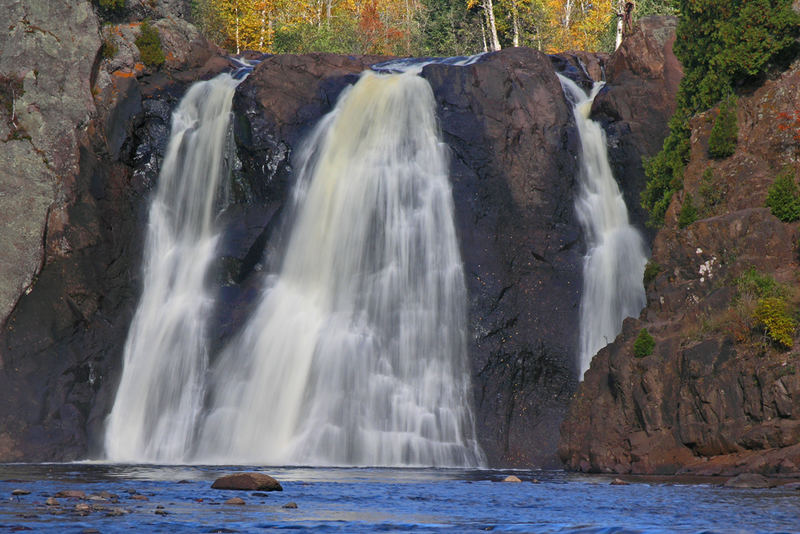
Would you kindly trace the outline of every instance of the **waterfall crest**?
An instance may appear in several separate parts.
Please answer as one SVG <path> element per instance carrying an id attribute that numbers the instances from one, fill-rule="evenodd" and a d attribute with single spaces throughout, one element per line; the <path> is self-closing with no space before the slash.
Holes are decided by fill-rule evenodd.
<path id="1" fill-rule="evenodd" d="M 646 303 L 643 275 L 647 259 L 647 251 L 641 235 L 630 223 L 625 202 L 609 165 L 605 133 L 600 125 L 589 118 L 592 102 L 603 84 L 596 84 L 589 96 L 578 85 L 564 76 L 558 75 L 562 85 L 574 107 L 573 111 L 582 145 L 579 191 L 575 204 L 578 217 L 586 237 L 587 249 L 583 269 L 583 289 L 580 314 L 579 364 L 581 380 L 593 357 L 598 351 L 616 338 L 626 317 L 638 315 Z"/>
<path id="2" fill-rule="evenodd" d="M 425 80 L 411 73 L 386 75 L 367 72 L 341 96 L 334 110 L 323 119 L 301 149 L 290 234 L 278 273 L 269 277 L 259 307 L 236 340 L 223 353 L 214 371 L 210 407 L 199 442 L 198 461 L 272 464 L 474 466 L 484 463 L 474 435 L 466 342 L 466 289 L 454 225 L 446 149 L 439 139 L 432 90 Z"/>
<path id="3" fill-rule="evenodd" d="M 214 222 L 224 187 L 223 178 L 226 172 L 224 159 L 233 93 L 239 82 L 225 73 L 210 81 L 193 84 L 173 115 L 171 136 L 150 210 L 144 254 L 143 292 L 125 343 L 123 373 L 112 410 L 107 420 L 105 448 L 107 458 L 116 461 L 150 461 L 177 463 L 186 461 L 195 436 L 196 424 L 203 403 L 205 374 L 207 370 L 206 326 L 213 302 L 206 281 L 218 238 Z"/>

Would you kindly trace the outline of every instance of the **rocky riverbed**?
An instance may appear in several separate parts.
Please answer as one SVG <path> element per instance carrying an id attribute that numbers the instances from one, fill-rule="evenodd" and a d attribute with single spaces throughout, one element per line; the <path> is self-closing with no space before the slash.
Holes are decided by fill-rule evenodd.
<path id="1" fill-rule="evenodd" d="M 800 510 L 797 489 L 784 479 L 771 479 L 783 485 L 766 489 L 723 488 L 723 477 L 682 478 L 624 477 L 624 483 L 613 483 L 612 477 L 573 475 L 558 471 L 514 471 L 517 483 L 503 483 L 510 473 L 506 471 L 274 468 L 267 470 L 283 485 L 283 492 L 220 490 L 210 488 L 214 480 L 241 468 L 100 465 L 95 464 L 0 465 L 0 531 L 74 532 L 78 533 L 139 531 L 166 532 L 247 532 L 257 529 L 283 528 L 369 532 L 377 529 L 474 532 L 494 529 L 538 532 L 579 529 L 583 532 L 600 532 L 617 529 L 645 532 L 664 530 L 694 532 L 704 530 L 786 531 L 795 529 Z"/>

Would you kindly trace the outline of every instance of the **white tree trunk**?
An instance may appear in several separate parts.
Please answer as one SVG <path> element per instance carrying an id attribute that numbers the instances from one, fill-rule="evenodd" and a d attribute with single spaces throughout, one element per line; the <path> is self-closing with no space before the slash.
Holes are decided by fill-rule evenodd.
<path id="1" fill-rule="evenodd" d="M 513 34 L 513 46 L 518 48 L 519 44 L 519 35 L 518 12 L 518 0 L 512 0 L 512 12 Z"/>
<path id="2" fill-rule="evenodd" d="M 495 18 L 493 10 L 493 0 L 483 0 L 482 3 L 486 16 L 489 29 L 489 34 L 491 41 L 491 51 L 497 51 L 501 50 L 495 22 Z"/>
<path id="3" fill-rule="evenodd" d="M 616 37 L 615 50 L 621 45 L 623 37 L 625 20 L 624 19 L 624 14 L 625 0 L 618 0 L 617 19 Z"/>

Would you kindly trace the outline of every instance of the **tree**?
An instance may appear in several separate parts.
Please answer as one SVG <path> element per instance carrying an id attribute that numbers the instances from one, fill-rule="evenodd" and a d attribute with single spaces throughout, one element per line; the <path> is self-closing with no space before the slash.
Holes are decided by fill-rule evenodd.
<path id="1" fill-rule="evenodd" d="M 468 0 L 467 5 L 469 9 L 479 4 L 484 13 L 485 28 L 489 35 L 489 40 L 487 44 L 484 36 L 484 51 L 499 51 L 501 47 L 498 35 L 496 21 L 495 17 L 493 0 Z"/>

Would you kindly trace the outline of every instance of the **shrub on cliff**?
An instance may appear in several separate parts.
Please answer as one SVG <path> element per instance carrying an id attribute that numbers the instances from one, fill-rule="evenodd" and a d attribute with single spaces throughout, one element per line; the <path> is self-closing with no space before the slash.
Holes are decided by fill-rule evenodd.
<path id="1" fill-rule="evenodd" d="M 738 124 L 736 110 L 737 99 L 734 97 L 728 97 L 721 105 L 710 134 L 708 144 L 708 152 L 710 157 L 717 159 L 722 159 L 731 156 L 735 151 L 737 145 L 738 129 Z"/>
<path id="2" fill-rule="evenodd" d="M 651 355 L 655 347 L 655 341 L 646 328 L 642 328 L 633 344 L 634 355 L 638 358 L 642 358 Z"/>
<path id="3" fill-rule="evenodd" d="M 164 64 L 165 59 L 159 35 L 158 30 L 151 25 L 146 19 L 140 26 L 140 35 L 136 38 L 135 43 L 140 52 L 142 62 L 149 67 L 158 67 Z"/>
<path id="4" fill-rule="evenodd" d="M 776 281 L 771 275 L 760 272 L 754 267 L 750 267 L 734 280 L 739 298 L 752 298 L 759 299 L 773 297 L 782 298 L 787 295 L 787 288 Z"/>
<path id="5" fill-rule="evenodd" d="M 121 10 L 125 5 L 125 0 L 94 0 L 95 4 L 102 9 L 109 12 Z"/>
<path id="6" fill-rule="evenodd" d="M 760 299 L 753 313 L 753 317 L 756 322 L 756 326 L 762 329 L 767 337 L 776 344 L 786 348 L 791 348 L 793 344 L 793 336 L 797 326 L 796 322 L 790 313 L 789 305 L 784 298 L 778 297 L 767 297 L 769 298 Z"/>
<path id="7" fill-rule="evenodd" d="M 647 263 L 644 270 L 643 277 L 643 282 L 645 286 L 653 282 L 663 269 L 659 264 L 655 262 L 651 259 Z"/>
<path id="8" fill-rule="evenodd" d="M 693 199 L 691 194 L 687 193 L 685 197 L 678 216 L 678 225 L 680 228 L 684 228 L 697 220 L 698 216 L 698 212 L 696 207 L 694 204 Z"/>
<path id="9" fill-rule="evenodd" d="M 798 189 L 792 168 L 788 168 L 780 173 L 769 189 L 765 205 L 770 208 L 772 214 L 784 222 L 791 222 L 800 219 L 800 192 Z"/>

